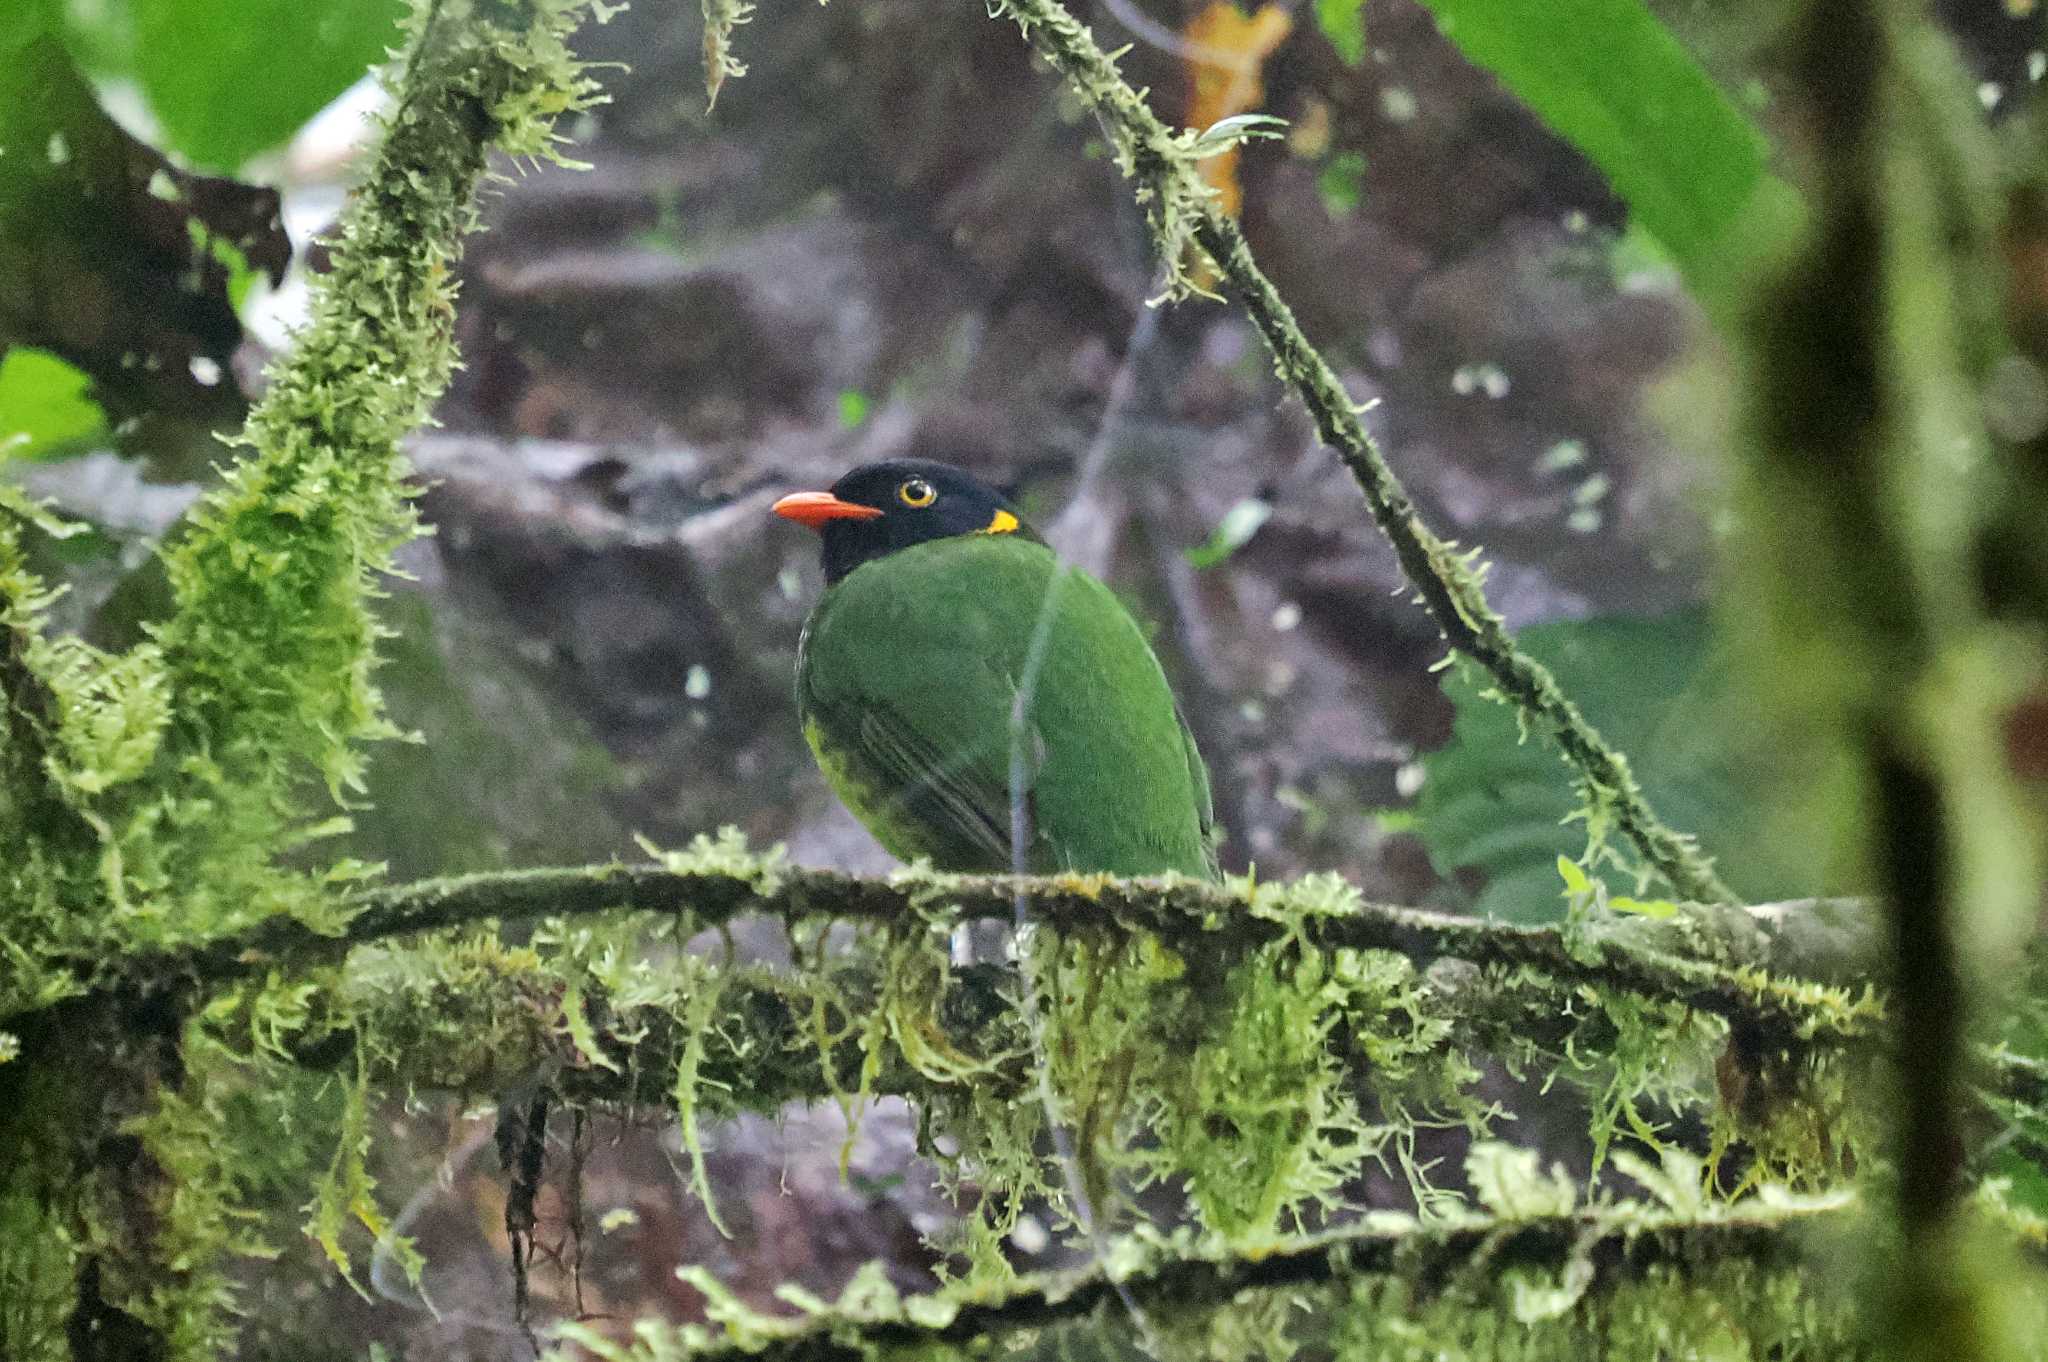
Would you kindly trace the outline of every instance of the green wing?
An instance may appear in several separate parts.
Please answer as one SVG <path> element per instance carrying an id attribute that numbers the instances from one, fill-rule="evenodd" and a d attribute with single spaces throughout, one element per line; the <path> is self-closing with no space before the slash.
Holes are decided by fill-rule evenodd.
<path id="1" fill-rule="evenodd" d="M 809 743 L 834 791 L 892 853 L 907 860 L 923 855 L 945 870 L 1000 872 L 1013 868 L 1010 762 L 1006 730 L 1012 688 L 1006 676 L 958 655 L 948 658 L 925 656 L 923 672 L 931 679 L 913 719 L 899 700 L 876 694 L 872 685 L 814 685 L 815 669 L 800 670 L 799 699 Z M 1035 842 L 1035 820 L 1027 772 L 1025 824 Z M 866 673 L 860 680 L 887 680 Z"/>

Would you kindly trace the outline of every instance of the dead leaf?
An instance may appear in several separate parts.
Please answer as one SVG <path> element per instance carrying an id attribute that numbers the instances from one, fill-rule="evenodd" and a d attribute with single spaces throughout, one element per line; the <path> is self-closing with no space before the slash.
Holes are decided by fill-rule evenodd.
<path id="1" fill-rule="evenodd" d="M 1292 18 L 1279 4 L 1268 3 L 1249 17 L 1227 0 L 1218 0 L 1199 13 L 1182 32 L 1193 51 L 1185 61 L 1190 87 L 1186 124 L 1196 128 L 1207 128 L 1224 119 L 1259 109 L 1265 97 L 1262 75 L 1263 63 L 1292 30 Z M 1243 194 L 1237 175 L 1238 151 L 1233 149 L 1202 161 L 1199 168 L 1202 178 L 1217 190 L 1221 208 L 1232 217 L 1239 215 Z"/>

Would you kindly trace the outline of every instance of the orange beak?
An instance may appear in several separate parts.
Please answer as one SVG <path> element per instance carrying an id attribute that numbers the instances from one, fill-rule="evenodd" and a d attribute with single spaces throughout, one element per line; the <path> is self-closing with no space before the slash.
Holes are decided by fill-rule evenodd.
<path id="1" fill-rule="evenodd" d="M 804 525 L 818 531 L 829 521 L 841 519 L 874 519 L 884 514 L 880 509 L 843 500 L 828 492 L 801 492 L 788 495 L 775 502 L 771 509 L 777 515 Z"/>

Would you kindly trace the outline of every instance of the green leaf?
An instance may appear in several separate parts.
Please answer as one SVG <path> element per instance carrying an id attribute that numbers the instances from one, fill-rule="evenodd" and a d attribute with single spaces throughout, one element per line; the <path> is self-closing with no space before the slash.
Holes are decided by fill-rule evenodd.
<path id="1" fill-rule="evenodd" d="M 11 58 L 20 53 L 45 32 L 55 32 L 62 27 L 62 16 L 57 0 L 26 0 L 11 7 L 5 23 L 0 23 L 0 57 Z"/>
<path id="2" fill-rule="evenodd" d="M 1611 911 L 1638 915 L 1658 919 L 1674 917 L 1678 910 L 1677 904 L 1667 900 L 1641 900 L 1626 896 L 1614 896 L 1609 898 L 1607 905 Z"/>
<path id="3" fill-rule="evenodd" d="M 280 144 L 312 116 L 362 76 L 398 42 L 403 0 L 235 0 L 133 0 L 136 38 L 135 73 L 170 143 L 196 163 L 231 171 L 256 154 Z"/>
<path id="4" fill-rule="evenodd" d="M 1363 62 L 1366 44 L 1364 14 L 1364 0 L 1316 0 L 1315 17 L 1318 27 L 1342 60 L 1349 66 L 1356 67 Z"/>
<path id="5" fill-rule="evenodd" d="M 1424 0 L 1442 30 L 1471 61 L 1493 72 L 1547 124 L 1599 167 L 1638 220 L 1675 258 L 1696 290 L 1715 292 L 1731 267 L 1725 253 L 1738 220 L 1750 210 L 1784 210 L 1792 193 L 1767 174 L 1768 143 L 1738 107 L 1725 96 L 1640 0 Z M 1759 217 L 1752 225 L 1761 230 L 1769 219 Z"/>
<path id="6" fill-rule="evenodd" d="M 1219 155 L 1249 141 L 1257 139 L 1278 139 L 1284 136 L 1287 123 L 1285 119 L 1261 113 L 1243 113 L 1217 120 L 1199 134 L 1191 144 L 1190 153 L 1198 159 Z"/>
<path id="7" fill-rule="evenodd" d="M 1795 897 L 1818 890 L 1788 809 L 1815 774 L 1816 759 L 1795 744 L 1772 739 L 1743 702 L 1734 666 L 1713 647 L 1706 610 L 1690 609 L 1655 618 L 1612 618 L 1551 623 L 1523 630 L 1519 641 L 1553 673 L 1597 728 L 1625 753 L 1659 814 L 1721 857 L 1718 869 L 1735 890 L 1754 902 Z M 1581 864 L 1587 840 L 1567 771 L 1547 743 L 1521 739 L 1514 712 L 1488 695 L 1484 679 L 1463 667 L 1445 672 L 1443 686 L 1455 709 L 1452 741 L 1423 759 L 1424 779 L 1417 801 L 1418 833 L 1440 874 L 1475 867 L 1487 877 L 1473 911 L 1509 921 L 1559 921 L 1569 898 L 1584 895 L 1579 876 L 1604 880 L 1610 908 L 1656 916 L 1667 910 L 1661 901 L 1625 898 L 1637 885 L 1610 867 L 1593 873 Z"/>
<path id="8" fill-rule="evenodd" d="M 1332 155 L 1318 174 L 1317 186 L 1327 212 L 1334 218 L 1348 217 L 1358 209 L 1364 197 L 1364 176 L 1368 165 L 1364 153 L 1354 150 L 1343 150 Z"/>
<path id="9" fill-rule="evenodd" d="M 852 430 L 862 425 L 867 419 L 871 404 L 869 397 L 857 389 L 845 389 L 839 392 L 837 399 L 839 421 L 843 429 Z"/>
<path id="10" fill-rule="evenodd" d="M 61 358 L 40 349 L 19 345 L 8 348 L 0 359 L 0 460 L 45 458 L 60 454 L 103 429 L 104 419 L 100 408 L 87 394 L 91 383 L 87 375 Z"/>

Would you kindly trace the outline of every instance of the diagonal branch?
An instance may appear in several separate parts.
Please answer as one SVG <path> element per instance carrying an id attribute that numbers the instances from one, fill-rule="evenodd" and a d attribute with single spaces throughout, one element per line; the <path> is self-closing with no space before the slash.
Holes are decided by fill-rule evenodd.
<path id="1" fill-rule="evenodd" d="M 1473 560 L 1427 527 L 1327 362 L 1307 340 L 1286 303 L 1257 265 L 1238 225 L 1220 208 L 1196 175 L 1190 139 L 1169 131 L 1077 20 L 1056 0 L 1001 0 L 990 8 L 1015 20 L 1034 49 L 1088 100 L 1119 151 L 1120 163 L 1134 177 L 1171 270 L 1189 243 L 1206 253 L 1253 320 L 1275 358 L 1278 371 L 1309 409 L 1322 439 L 1343 458 L 1424 606 L 1452 646 L 1485 669 L 1507 701 L 1560 748 L 1589 804 L 1607 812 L 1650 865 L 1683 896 L 1701 901 L 1736 902 L 1696 843 L 1659 820 L 1624 756 L 1595 731 L 1544 666 L 1521 650 L 1486 599 Z"/>

